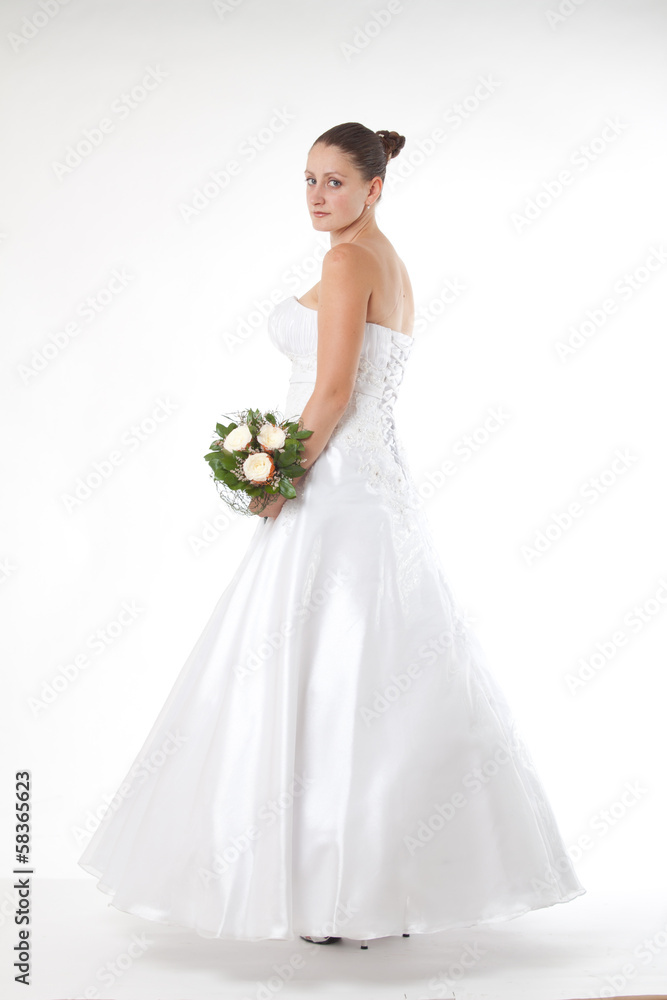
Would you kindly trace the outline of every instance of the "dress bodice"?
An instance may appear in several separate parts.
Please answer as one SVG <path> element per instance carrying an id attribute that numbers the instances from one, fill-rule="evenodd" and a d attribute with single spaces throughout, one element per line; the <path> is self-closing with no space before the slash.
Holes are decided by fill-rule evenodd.
<path id="1" fill-rule="evenodd" d="M 413 341 L 411 336 L 381 325 L 367 322 L 365 329 L 354 388 L 346 409 L 333 431 L 326 448 L 332 460 L 334 453 L 344 457 L 345 476 L 356 475 L 363 477 L 368 490 L 382 494 L 394 512 L 400 516 L 407 506 L 419 506 L 419 499 L 407 465 L 407 461 L 394 421 L 394 405 Z M 318 326 L 317 311 L 304 306 L 293 296 L 277 304 L 269 317 L 268 327 L 269 337 L 274 346 L 292 362 L 285 412 L 292 419 L 298 418 L 312 393 L 316 379 Z M 284 525 L 298 508 L 298 499 L 288 505 L 287 517 L 281 513 Z M 326 464 L 319 460 L 319 475 L 325 475 Z"/>
<path id="2" fill-rule="evenodd" d="M 399 387 L 413 340 L 411 336 L 378 324 L 366 322 L 354 391 L 384 400 L 385 405 L 391 405 Z M 292 363 L 290 386 L 300 383 L 314 385 L 317 371 L 317 311 L 301 304 L 294 295 L 276 305 L 269 317 L 268 330 L 270 340 L 279 351 L 289 358 Z"/>

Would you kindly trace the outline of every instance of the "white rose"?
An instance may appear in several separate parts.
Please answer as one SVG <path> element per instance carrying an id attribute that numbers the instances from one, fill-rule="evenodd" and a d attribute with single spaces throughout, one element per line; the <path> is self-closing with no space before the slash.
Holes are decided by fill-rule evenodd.
<path id="1" fill-rule="evenodd" d="M 252 435 L 247 425 L 243 424 L 232 430 L 225 438 L 223 447 L 228 451 L 241 450 L 246 448 L 252 439 Z"/>
<path id="2" fill-rule="evenodd" d="M 267 453 L 253 453 L 247 457 L 243 463 L 243 470 L 248 480 L 256 484 L 263 484 L 272 476 L 274 469 L 274 464 L 272 458 Z"/>
<path id="3" fill-rule="evenodd" d="M 284 445 L 286 438 L 286 433 L 283 429 L 268 422 L 263 424 L 257 436 L 257 440 L 260 445 L 268 450 L 272 450 L 280 448 Z"/>

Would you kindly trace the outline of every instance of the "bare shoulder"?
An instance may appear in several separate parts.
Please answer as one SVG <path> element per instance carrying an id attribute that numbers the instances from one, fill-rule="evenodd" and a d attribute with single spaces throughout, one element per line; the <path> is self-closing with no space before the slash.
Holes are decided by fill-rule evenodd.
<path id="1" fill-rule="evenodd" d="M 320 294 L 323 287 L 330 289 L 334 288 L 354 288 L 360 292 L 367 291 L 367 298 L 371 294 L 376 267 L 376 261 L 373 254 L 365 247 L 350 243 L 341 243 L 329 249 L 323 258 L 320 286 Z"/>
<path id="2" fill-rule="evenodd" d="M 371 271 L 375 263 L 375 257 L 371 250 L 363 245 L 344 242 L 330 248 L 323 257 L 323 270 L 334 267 L 354 271 L 360 267 Z"/>
<path id="3" fill-rule="evenodd" d="M 375 323 L 411 335 L 414 322 L 414 302 L 411 284 L 406 266 L 388 239 L 352 243 L 342 242 L 330 248 L 323 257 L 321 279 L 305 296 L 302 304 L 330 315 L 341 314 L 341 303 L 345 303 L 353 321 L 363 313 L 367 322 Z"/>

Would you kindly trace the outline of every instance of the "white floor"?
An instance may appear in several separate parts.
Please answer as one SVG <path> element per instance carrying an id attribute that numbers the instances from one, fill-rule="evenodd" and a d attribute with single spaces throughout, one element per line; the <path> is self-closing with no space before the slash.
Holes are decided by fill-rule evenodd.
<path id="1" fill-rule="evenodd" d="M 114 909 L 92 880 L 40 880 L 33 886 L 32 983 L 28 989 L 13 983 L 12 948 L 17 942 L 13 921 L 10 882 L 2 886 L 2 998 L 28 997 L 32 1000 L 201 1000 L 208 997 L 229 1000 L 284 1000 L 353 997 L 357 1000 L 427 1000 L 445 998 L 460 1000 L 559 1000 L 626 995 L 667 994 L 667 900 L 588 893 L 576 900 L 494 924 L 441 933 L 371 941 L 366 952 L 350 940 L 327 946 L 308 945 L 304 941 L 251 943 L 203 939 L 187 930 L 142 920 Z"/>

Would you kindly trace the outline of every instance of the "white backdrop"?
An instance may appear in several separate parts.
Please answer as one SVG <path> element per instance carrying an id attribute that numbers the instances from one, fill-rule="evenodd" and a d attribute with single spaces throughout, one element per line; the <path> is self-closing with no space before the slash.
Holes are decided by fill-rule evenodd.
<path id="1" fill-rule="evenodd" d="M 313 232 L 306 210 L 303 171 L 310 143 L 329 126 L 350 120 L 406 134 L 407 144 L 389 170 L 377 221 L 409 268 L 420 316 L 396 417 L 454 593 L 468 612 L 523 731 L 588 892 L 664 880 L 664 677 L 667 598 L 664 309 L 667 274 L 665 59 L 667 5 L 659 0 L 476 0 L 316 4 L 305 0 L 189 3 L 184 0 L 4 0 L 0 12 L 3 39 L 2 386 L 4 442 L 0 590 L 6 721 L 3 731 L 3 843 L 10 844 L 13 772 L 29 768 L 33 774 L 35 868 L 40 877 L 90 878 L 75 864 L 109 797 L 115 792 L 249 541 L 256 521 L 226 516 L 203 459 L 218 414 L 244 405 L 284 406 L 290 363 L 268 343 L 265 317 L 272 300 L 303 293 L 317 281 L 326 240 Z"/>

